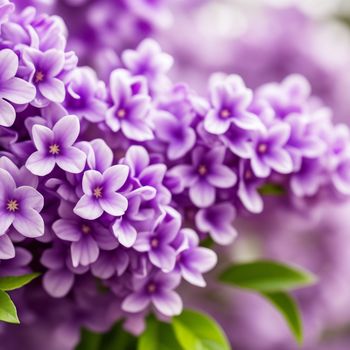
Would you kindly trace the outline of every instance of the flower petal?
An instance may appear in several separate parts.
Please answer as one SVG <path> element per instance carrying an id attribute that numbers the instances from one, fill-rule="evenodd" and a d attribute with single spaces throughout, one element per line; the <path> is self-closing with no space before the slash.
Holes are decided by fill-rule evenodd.
<path id="1" fill-rule="evenodd" d="M 103 210 L 100 205 L 99 202 L 90 196 L 86 195 L 82 195 L 84 196 L 79 200 L 74 209 L 74 213 L 81 217 L 85 219 L 92 220 L 94 220 L 98 218 L 103 214 Z"/>
<path id="2" fill-rule="evenodd" d="M 66 269 L 60 269 L 58 270 L 53 270 L 47 271 L 43 277 L 43 285 L 45 289 L 52 297 L 61 298 L 67 295 L 73 285 L 74 281 L 74 274 Z"/>
<path id="3" fill-rule="evenodd" d="M 104 185 L 108 190 L 110 192 L 114 192 L 120 189 L 125 183 L 128 177 L 129 173 L 129 167 L 125 165 L 121 165 L 119 164 L 111 167 L 106 170 L 103 175 Z"/>
<path id="4" fill-rule="evenodd" d="M 117 219 L 113 225 L 113 232 L 116 238 L 118 239 L 119 243 L 128 248 L 132 246 L 133 246 L 136 241 L 137 236 L 137 232 L 136 230 L 126 219 L 120 218 L 121 219 Z"/>
<path id="5" fill-rule="evenodd" d="M 12 126 L 16 118 L 16 113 L 14 107 L 9 103 L 4 100 L 0 99 L 0 126 L 3 126 L 8 127 Z"/>
<path id="6" fill-rule="evenodd" d="M 0 259 L 3 260 L 11 259 L 15 257 L 15 249 L 13 244 L 10 238 L 6 234 L 1 236 L 0 237 Z"/>
<path id="7" fill-rule="evenodd" d="M 214 203 L 215 199 L 216 192 L 214 187 L 210 184 L 204 180 L 198 180 L 189 190 L 189 194 L 190 198 L 195 205 L 200 208 L 208 207 Z"/>
<path id="8" fill-rule="evenodd" d="M 86 163 L 86 154 L 82 151 L 75 147 L 70 146 L 66 148 L 65 147 L 63 154 L 56 157 L 56 162 L 59 167 L 63 170 L 70 173 L 77 174 L 83 171 Z"/>
<path id="9" fill-rule="evenodd" d="M 0 81 L 3 82 L 7 81 L 15 76 L 18 68 L 18 58 L 16 54 L 12 50 L 8 49 L 4 49 L 0 51 Z"/>
<path id="10" fill-rule="evenodd" d="M 32 154 L 27 160 L 26 164 L 26 168 L 33 174 L 39 176 L 45 176 L 49 174 L 54 168 L 56 163 L 54 157 L 46 156 L 47 155 L 41 152 L 42 151 L 37 151 Z"/>
<path id="11" fill-rule="evenodd" d="M 99 255 L 99 248 L 95 240 L 91 236 L 87 235 L 86 236 L 82 236 L 80 240 L 72 243 L 71 248 L 72 263 L 74 267 L 78 267 L 79 265 L 86 266 L 90 265 L 96 261 Z"/>
<path id="12" fill-rule="evenodd" d="M 56 78 L 48 78 L 44 81 L 38 84 L 38 88 L 42 95 L 48 100 L 52 102 L 61 103 L 64 101 L 65 95 L 65 88 L 64 83 L 60 80 Z"/>
<path id="13" fill-rule="evenodd" d="M 153 295 L 152 296 L 152 302 L 159 312 L 166 316 L 170 317 L 178 315 L 182 312 L 183 305 L 182 301 L 180 297 L 176 292 L 168 290 L 164 291 L 162 291 Z"/>
<path id="14" fill-rule="evenodd" d="M 19 104 L 25 104 L 30 102 L 34 99 L 36 94 L 36 90 L 34 86 L 26 81 L 20 78 L 14 77 L 6 82 L 6 84 L 0 88 L 0 96 L 14 103 Z"/>
<path id="15" fill-rule="evenodd" d="M 122 309 L 127 312 L 133 313 L 137 313 L 142 311 L 149 305 L 151 301 L 149 297 L 146 293 L 140 292 L 136 292 L 129 295 L 129 296 L 125 298 L 121 306 Z"/>
<path id="16" fill-rule="evenodd" d="M 55 136 L 55 141 L 59 142 L 61 146 L 72 146 L 77 139 L 79 135 L 80 131 L 80 123 L 78 117 L 74 115 L 65 116 L 59 120 L 57 122 L 53 128 L 53 132 Z"/>
<path id="17" fill-rule="evenodd" d="M 19 213 L 15 215 L 15 220 L 14 218 L 13 225 L 16 230 L 24 236 L 30 238 L 41 237 L 44 233 L 45 228 L 43 219 L 39 213 L 35 210 L 30 208 L 22 208 Z"/>
<path id="18" fill-rule="evenodd" d="M 128 202 L 126 198 L 122 195 L 118 193 L 106 193 L 99 201 L 102 208 L 105 211 L 109 214 L 113 216 L 120 216 L 124 215 L 125 211 L 126 211 L 128 206 Z"/>

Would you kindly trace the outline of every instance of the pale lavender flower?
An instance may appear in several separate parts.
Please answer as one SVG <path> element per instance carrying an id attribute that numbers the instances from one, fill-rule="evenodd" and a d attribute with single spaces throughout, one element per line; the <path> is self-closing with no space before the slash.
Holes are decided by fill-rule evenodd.
<path id="1" fill-rule="evenodd" d="M 26 186 L 17 187 L 15 182 L 11 175 L 6 170 L 0 169 L 0 211 L 1 215 L 0 226 L 0 235 L 4 235 L 11 225 L 23 236 L 32 238 L 42 236 L 44 233 L 44 222 L 39 213 L 42 209 L 44 204 L 44 199 L 42 195 L 32 187 Z"/>
<path id="2" fill-rule="evenodd" d="M 225 156 L 225 147 L 218 147 L 208 150 L 203 147 L 196 147 L 192 153 L 192 165 L 178 165 L 171 169 L 171 173 L 177 175 L 181 180 L 184 187 L 189 188 L 189 196 L 193 203 L 198 207 L 209 207 L 214 203 L 216 195 L 216 188 L 229 188 L 234 186 L 237 180 L 237 176 L 230 168 L 223 164 Z"/>
<path id="3" fill-rule="evenodd" d="M 10 127 L 14 122 L 16 118 L 16 112 L 14 106 L 10 103 L 19 104 L 25 104 L 31 102 L 35 96 L 35 88 L 26 81 L 15 76 L 17 72 L 19 63 L 17 55 L 11 49 L 4 49 L 0 51 L 0 126 Z"/>
<path id="4" fill-rule="evenodd" d="M 153 118 L 154 124 L 156 125 L 155 132 L 158 139 L 167 144 L 166 149 L 167 156 L 170 160 L 174 160 L 184 156 L 188 152 L 192 149 L 195 143 L 196 139 L 196 135 L 194 130 L 190 125 L 192 117 L 190 120 L 186 120 L 185 118 L 180 120 L 170 113 L 165 111 L 158 111 Z"/>
<path id="5" fill-rule="evenodd" d="M 331 179 L 336 189 L 341 193 L 345 195 L 350 195 L 350 158 L 345 158 L 340 161 L 336 168 L 334 172 L 332 172 Z"/>
<path id="6" fill-rule="evenodd" d="M 202 274 L 211 270 L 217 263 L 217 255 L 212 250 L 203 247 L 199 247 L 199 239 L 197 233 L 190 229 L 181 229 L 174 245 L 177 249 L 177 254 L 175 271 L 179 271 L 184 279 L 191 284 L 201 287 L 205 287 L 206 283 L 202 275 Z"/>
<path id="7" fill-rule="evenodd" d="M 237 233 L 232 224 L 236 216 L 236 211 L 232 204 L 226 202 L 214 205 L 208 208 L 204 208 L 199 210 L 195 217 L 195 221 L 197 228 L 201 231 L 205 233 L 209 233 L 212 239 L 219 244 L 224 245 L 230 244 L 234 239 L 237 235 Z"/>
<path id="8" fill-rule="evenodd" d="M 32 131 L 32 137 L 37 151 L 32 154 L 28 159 L 25 166 L 34 174 L 40 176 L 48 175 L 54 168 L 56 164 L 63 170 L 72 173 L 80 173 L 84 168 L 86 160 L 86 156 L 84 152 L 73 146 L 79 135 L 80 129 L 79 119 L 75 116 L 71 115 L 72 116 L 66 116 L 61 119 L 54 125 L 52 129 L 42 125 L 34 125 Z"/>
<path id="9" fill-rule="evenodd" d="M 156 309 L 162 314 L 169 317 L 179 315 L 182 310 L 182 303 L 181 299 L 177 293 L 172 290 L 180 284 L 181 275 L 177 273 L 170 273 L 166 274 L 158 271 L 155 275 L 141 279 L 134 279 L 134 289 L 135 291 L 126 297 L 122 304 L 122 309 L 128 312 L 135 313 L 143 311 L 152 303 Z"/>
<path id="10" fill-rule="evenodd" d="M 232 123 L 244 130 L 255 130 L 260 128 L 261 124 L 257 116 L 251 113 L 247 110 L 252 101 L 253 97 L 252 91 L 246 88 L 243 81 L 239 76 L 232 75 L 224 79 L 214 79 L 210 87 L 210 97 L 211 107 L 207 113 L 204 120 L 204 127 L 206 131 L 213 134 L 222 135 L 228 131 Z"/>
<path id="11" fill-rule="evenodd" d="M 122 216 L 125 212 L 128 206 L 128 201 L 123 195 L 117 192 L 125 183 L 129 174 L 129 168 L 125 165 L 114 165 L 106 170 L 102 173 L 96 170 L 89 170 L 84 173 L 82 184 L 84 194 L 75 207 L 74 212 L 82 218 L 90 220 L 94 220 L 100 217 L 105 212 L 113 216 Z"/>
<path id="12" fill-rule="evenodd" d="M 151 84 L 160 83 L 159 80 L 161 80 L 170 69 L 173 64 L 173 58 L 166 53 L 162 52 L 162 51 L 158 43 L 152 39 L 144 39 L 139 45 L 136 50 L 125 50 L 122 55 L 122 60 L 126 68 L 134 75 L 143 75 L 149 80 Z"/>
<path id="13" fill-rule="evenodd" d="M 32 104 L 37 107 L 46 107 L 50 102 L 63 103 L 65 96 L 65 87 L 63 81 L 57 77 L 63 70 L 65 62 L 65 57 L 64 52 L 54 49 L 47 50 L 46 52 L 42 52 L 36 49 L 28 48 L 23 53 L 23 58 L 25 62 L 31 70 L 30 81 L 36 88 L 36 96 Z"/>
<path id="14" fill-rule="evenodd" d="M 116 70 L 112 72 L 110 79 L 110 92 L 112 100 L 112 107 L 107 110 L 106 117 L 106 125 L 114 132 L 121 130 L 124 135 L 131 140 L 140 141 L 145 141 L 153 138 L 153 133 L 148 119 L 151 106 L 150 102 L 150 98 L 148 95 L 141 93 L 133 94 L 133 86 L 134 80 L 130 77 L 129 77 L 127 72 L 123 70 Z"/>
<path id="15" fill-rule="evenodd" d="M 282 174 L 290 174 L 293 170 L 292 158 L 285 148 L 285 146 L 289 139 L 291 130 L 288 124 L 278 122 L 270 127 L 259 131 L 254 138 L 254 148 L 255 150 L 251 158 L 251 166 L 255 175 L 259 177 L 268 177 L 271 173 L 272 170 Z"/>

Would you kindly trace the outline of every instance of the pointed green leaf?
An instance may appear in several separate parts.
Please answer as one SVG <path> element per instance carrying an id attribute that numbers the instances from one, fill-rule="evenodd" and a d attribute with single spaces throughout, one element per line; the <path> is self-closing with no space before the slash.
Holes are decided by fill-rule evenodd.
<path id="1" fill-rule="evenodd" d="M 147 323 L 147 327 L 144 333 L 139 338 L 137 350 L 183 350 L 176 338 L 173 330 L 170 324 L 164 323 L 158 321 L 152 316 Z"/>
<path id="2" fill-rule="evenodd" d="M 5 321 L 5 322 L 18 324 L 20 323 L 17 315 L 17 311 L 15 306 L 10 297 L 6 292 L 0 290 L 0 321 Z"/>
<path id="3" fill-rule="evenodd" d="M 288 323 L 290 329 L 299 345 L 301 345 L 303 341 L 303 329 L 301 317 L 299 309 L 295 301 L 289 294 L 282 292 L 271 292 L 267 293 L 261 293 L 264 297 L 272 303 L 280 312 Z"/>
<path id="4" fill-rule="evenodd" d="M 172 323 L 175 334 L 178 341 L 181 345 L 183 349 L 200 350 L 230 350 L 231 348 L 227 339 L 221 327 L 211 318 L 201 313 L 190 310 L 184 310 L 182 314 L 176 317 L 174 317 Z"/>
<path id="5" fill-rule="evenodd" d="M 266 260 L 260 260 L 252 262 L 235 264 L 227 268 L 220 276 L 221 281 L 234 286 L 247 289 L 266 292 L 279 291 L 283 291 L 297 288 L 314 284 L 316 281 L 316 277 L 312 274 L 301 268 L 284 264 L 278 262 Z"/>
<path id="6" fill-rule="evenodd" d="M 0 277 L 0 290 L 7 291 L 9 291 L 17 289 L 29 283 L 40 275 L 39 273 L 30 273 L 32 274 L 28 274 L 19 276 L 12 276 Z"/>

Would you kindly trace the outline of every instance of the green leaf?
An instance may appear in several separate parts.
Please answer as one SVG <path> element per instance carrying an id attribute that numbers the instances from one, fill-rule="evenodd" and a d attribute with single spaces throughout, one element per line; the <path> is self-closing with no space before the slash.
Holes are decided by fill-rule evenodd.
<path id="1" fill-rule="evenodd" d="M 40 275 L 39 273 L 30 273 L 32 274 L 28 274 L 20 276 L 14 276 L 0 277 L 0 290 L 7 291 L 9 291 L 17 289 L 29 283 Z"/>
<path id="2" fill-rule="evenodd" d="M 260 187 L 259 190 L 258 190 L 261 195 L 272 196 L 280 196 L 286 194 L 286 190 L 281 184 L 273 183 L 267 183 Z"/>
<path id="3" fill-rule="evenodd" d="M 180 343 L 184 350 L 230 350 L 231 348 L 224 333 L 218 324 L 211 318 L 201 313 L 190 310 L 184 310 L 182 314 L 174 318 L 172 323 L 175 334 L 178 341 Z M 149 349 L 154 349 L 150 347 Z"/>
<path id="4" fill-rule="evenodd" d="M 18 324 L 20 323 L 17 315 L 17 311 L 15 306 L 10 297 L 6 292 L 0 290 L 0 321 L 5 321 L 5 322 Z"/>
<path id="5" fill-rule="evenodd" d="M 123 322 L 121 321 L 116 323 L 112 329 L 103 335 L 100 345 L 99 350 L 136 350 L 137 338 L 123 329 Z"/>
<path id="6" fill-rule="evenodd" d="M 158 322 L 153 316 L 147 321 L 147 327 L 145 331 L 139 339 L 138 344 L 137 350 L 183 350 L 183 349 L 176 339 L 174 332 L 170 324 Z"/>
<path id="7" fill-rule="evenodd" d="M 312 274 L 303 269 L 273 261 L 265 260 L 260 260 L 252 262 L 235 264 L 227 268 L 220 276 L 221 281 L 240 288 L 248 289 L 265 292 L 283 291 L 314 284 L 316 281 L 316 277 Z"/>
<path id="8" fill-rule="evenodd" d="M 76 350 L 99 350 L 102 339 L 102 334 L 97 333 L 84 329 L 81 332 L 81 338 Z"/>
<path id="9" fill-rule="evenodd" d="M 288 323 L 290 329 L 299 345 L 301 345 L 303 341 L 303 329 L 301 317 L 299 309 L 295 301 L 289 294 L 282 292 L 270 292 L 266 293 L 261 293 L 264 297 L 272 303 L 280 312 Z"/>

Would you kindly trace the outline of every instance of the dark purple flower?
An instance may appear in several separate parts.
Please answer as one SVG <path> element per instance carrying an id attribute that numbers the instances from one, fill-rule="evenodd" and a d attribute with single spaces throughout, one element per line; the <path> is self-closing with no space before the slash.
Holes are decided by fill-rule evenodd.
<path id="1" fill-rule="evenodd" d="M 121 130 L 126 137 L 132 140 L 141 141 L 149 140 L 153 138 L 153 134 L 148 116 L 150 109 L 150 97 L 145 94 L 133 94 L 132 84 L 133 82 L 132 78 L 128 76 L 128 73 L 123 70 L 116 70 L 112 72 L 110 79 L 110 92 L 113 104 L 106 114 L 106 123 L 110 129 L 114 132 Z"/>
<path id="2" fill-rule="evenodd" d="M 189 188 L 189 195 L 193 203 L 198 207 L 209 207 L 214 203 L 216 195 L 216 188 L 229 188 L 234 186 L 237 180 L 237 176 L 233 171 L 223 164 L 226 152 L 224 147 L 218 147 L 208 150 L 203 147 L 196 147 L 192 153 L 192 165 L 179 165 L 171 169 L 171 173 L 177 175 L 181 180 L 184 187 Z"/>
<path id="3" fill-rule="evenodd" d="M 196 215 L 195 220 L 196 225 L 199 230 L 205 233 L 209 233 L 212 239 L 219 244 L 224 245 L 231 244 L 235 237 L 236 237 L 237 233 L 233 226 L 233 222 L 236 216 L 236 211 L 232 204 L 226 202 L 217 204 L 207 208 L 200 209 Z"/>
<path id="4" fill-rule="evenodd" d="M 22 55 L 25 62 L 31 70 L 30 81 L 36 88 L 36 96 L 32 104 L 37 107 L 46 107 L 50 102 L 63 103 L 65 96 L 65 87 L 63 81 L 56 77 L 64 70 L 65 58 L 64 52 L 54 49 L 49 49 L 45 53 L 33 48 L 27 48 Z"/>
<path id="5" fill-rule="evenodd" d="M 179 271 L 184 279 L 191 284 L 201 287 L 205 287 L 206 283 L 202 275 L 202 274 L 211 270 L 217 263 L 217 255 L 212 250 L 203 247 L 199 247 L 199 239 L 196 232 L 190 229 L 184 229 L 180 230 L 176 244 L 177 252 L 176 266 L 175 271 Z"/>
<path id="6" fill-rule="evenodd" d="M 16 118 L 16 114 L 15 109 L 10 102 L 17 104 L 25 104 L 31 102 L 35 96 L 35 87 L 24 80 L 17 77 L 15 77 L 18 69 L 18 57 L 11 49 L 4 49 L 0 51 L 0 122 L 0 126 L 10 127 L 14 122 Z"/>
<path id="7" fill-rule="evenodd" d="M 254 152 L 251 158 L 251 166 L 255 175 L 259 177 L 268 177 L 271 173 L 272 170 L 282 174 L 290 174 L 293 170 L 293 163 L 290 155 L 285 148 L 290 136 L 290 126 L 287 124 L 278 122 L 270 127 L 259 131 L 254 138 Z"/>
<path id="8" fill-rule="evenodd" d="M 56 123 L 52 129 L 42 125 L 34 125 L 32 131 L 33 136 L 32 137 L 37 151 L 30 156 L 26 163 L 26 167 L 34 174 L 40 176 L 48 175 L 54 168 L 56 164 L 63 170 L 72 173 L 80 173 L 84 168 L 86 160 L 86 154 L 72 145 L 74 144 L 79 135 L 80 127 L 79 119 L 75 116 L 71 115 L 72 116 L 65 116 Z"/>
<path id="9" fill-rule="evenodd" d="M 122 303 L 122 309 L 127 312 L 134 313 L 140 312 L 144 310 L 152 303 L 161 314 L 171 317 L 180 314 L 182 310 L 182 303 L 181 299 L 177 293 L 172 290 L 178 286 L 179 282 L 180 284 L 181 275 L 177 273 L 169 273 L 167 274 L 159 272 L 152 276 L 140 279 L 134 278 L 134 292 L 127 296 Z"/>
<path id="10" fill-rule="evenodd" d="M 87 266 L 95 262 L 99 256 L 100 250 L 114 250 L 119 244 L 109 229 L 103 226 L 101 223 L 93 221 L 89 221 L 82 219 L 78 216 L 74 215 L 71 205 L 61 203 L 59 211 L 61 218 L 53 223 L 52 228 L 59 239 L 70 242 L 71 255 L 73 267 L 77 267 L 80 265 Z"/>
<path id="11" fill-rule="evenodd" d="M 159 224 L 150 232 L 139 232 L 136 241 L 134 245 L 134 249 L 140 252 L 147 252 L 149 258 L 152 264 L 166 272 L 172 271 L 174 268 L 176 260 L 176 251 L 171 245 L 172 242 L 176 237 L 179 232 L 181 225 L 181 217 L 174 209 L 170 210 L 170 207 L 165 216 Z"/>
<path id="12" fill-rule="evenodd" d="M 206 131 L 213 134 L 222 135 L 228 131 L 232 123 L 244 130 L 255 130 L 260 128 L 261 124 L 257 116 L 247 111 L 248 107 L 252 101 L 253 95 L 251 90 L 246 88 L 243 81 L 239 76 L 232 75 L 224 79 L 213 79 L 210 89 L 210 100 L 212 106 L 205 117 L 204 123 L 204 127 Z"/>
<path id="13" fill-rule="evenodd" d="M 42 209 L 44 204 L 44 198 L 40 193 L 30 186 L 23 186 L 17 187 L 15 182 L 11 175 L 6 171 L 0 168 L 0 211 L 1 215 L 0 226 L 0 235 L 3 235 L 11 225 L 23 236 L 32 238 L 42 236 L 44 233 L 44 222 L 39 213 Z"/>
<path id="14" fill-rule="evenodd" d="M 97 80 L 96 74 L 90 67 L 82 67 L 73 70 L 70 76 L 70 81 L 67 87 L 67 93 L 64 105 L 69 113 L 74 114 L 87 120 L 93 123 L 100 122 L 104 120 L 107 107 L 106 103 L 103 100 L 105 93 L 105 86 L 103 82 Z"/>
<path id="15" fill-rule="evenodd" d="M 128 206 L 128 201 L 123 195 L 117 192 L 125 183 L 129 174 L 129 168 L 125 165 L 114 165 L 106 170 L 102 173 L 96 170 L 89 170 L 84 173 L 82 184 L 84 194 L 75 207 L 74 212 L 82 218 L 90 220 L 94 220 L 100 217 L 105 212 L 114 216 L 122 216 L 125 212 Z"/>

